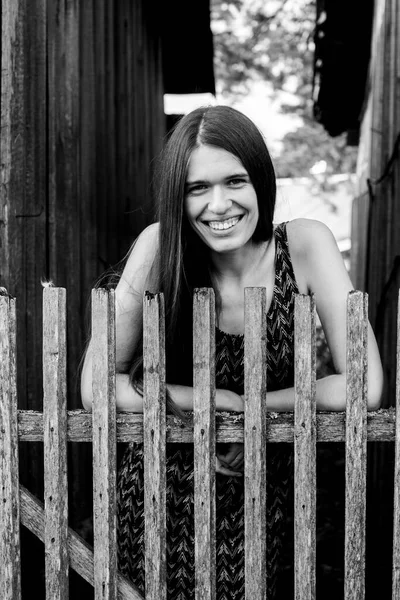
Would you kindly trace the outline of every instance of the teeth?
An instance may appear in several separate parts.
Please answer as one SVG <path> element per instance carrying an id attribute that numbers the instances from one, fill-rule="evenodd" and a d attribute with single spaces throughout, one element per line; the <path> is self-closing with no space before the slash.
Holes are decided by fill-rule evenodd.
<path id="1" fill-rule="evenodd" d="M 210 227 L 215 230 L 226 230 L 232 227 L 238 223 L 239 219 L 239 217 L 233 217 L 235 218 L 231 218 L 224 221 L 210 221 L 209 224 Z"/>

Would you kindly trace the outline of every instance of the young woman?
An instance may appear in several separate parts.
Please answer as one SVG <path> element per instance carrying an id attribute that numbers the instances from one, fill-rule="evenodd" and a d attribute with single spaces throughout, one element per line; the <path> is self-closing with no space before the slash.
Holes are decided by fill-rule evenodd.
<path id="1" fill-rule="evenodd" d="M 142 412 L 142 298 L 144 291 L 163 292 L 166 310 L 166 339 L 168 407 L 172 410 L 189 411 L 193 409 L 192 376 L 192 295 L 195 287 L 213 287 L 216 295 L 217 322 L 216 335 L 216 408 L 220 411 L 243 411 L 244 287 L 264 286 L 267 290 L 267 409 L 273 411 L 292 411 L 294 406 L 293 339 L 294 295 L 314 293 L 318 311 L 337 373 L 317 381 L 317 407 L 321 410 L 345 410 L 345 365 L 346 299 L 352 286 L 332 233 L 320 222 L 301 219 L 273 226 L 276 184 L 273 166 L 262 135 L 253 123 L 239 112 L 224 105 L 197 109 L 180 120 L 172 133 L 161 156 L 157 181 L 159 210 L 158 221 L 142 232 L 131 251 L 116 289 L 116 327 L 117 409 L 127 411 Z M 243 449 L 241 443 L 217 448 L 217 599 L 223 600 L 244 599 L 244 570 Z M 194 599 L 193 493 L 193 452 L 190 446 L 172 444 L 167 453 L 167 557 L 168 599 Z M 119 569 L 144 591 L 143 507 L 143 447 L 132 443 L 123 456 L 118 481 Z M 287 446 L 277 444 L 268 451 L 268 505 L 267 576 L 268 598 L 275 598 L 287 494 L 291 477 L 291 453 Z M 379 408 L 382 386 L 382 370 L 374 335 L 369 328 L 368 408 Z M 87 410 L 91 408 L 91 349 L 89 344 L 82 373 L 82 401 Z"/>

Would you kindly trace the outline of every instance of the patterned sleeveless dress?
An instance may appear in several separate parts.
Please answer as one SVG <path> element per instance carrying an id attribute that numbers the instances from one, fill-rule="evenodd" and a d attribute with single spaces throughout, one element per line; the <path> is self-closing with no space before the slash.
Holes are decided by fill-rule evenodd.
<path id="1" fill-rule="evenodd" d="M 194 600 L 194 519 L 193 496 L 193 450 L 191 445 L 169 444 L 167 451 L 167 600 Z M 287 242 L 285 222 L 275 228 L 275 281 L 273 297 L 267 316 L 267 386 L 270 391 L 293 386 L 294 376 L 294 294 L 298 292 Z M 144 539 L 143 444 L 130 443 L 123 456 L 118 475 L 118 562 L 120 571 L 144 593 Z M 217 500 L 216 517 L 217 539 L 217 600 L 244 600 L 244 478 L 217 475 L 216 488 Z M 277 586 L 285 528 L 289 489 L 293 481 L 292 447 L 286 444 L 271 444 L 267 450 L 267 600 L 277 599 Z M 225 333 L 216 328 L 216 388 L 229 389 L 240 394 L 244 394 L 244 336 Z"/>

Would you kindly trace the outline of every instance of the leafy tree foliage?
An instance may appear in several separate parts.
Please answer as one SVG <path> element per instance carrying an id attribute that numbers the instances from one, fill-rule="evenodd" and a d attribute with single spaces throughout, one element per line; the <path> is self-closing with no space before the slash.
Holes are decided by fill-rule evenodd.
<path id="1" fill-rule="evenodd" d="M 356 148 L 347 146 L 344 134 L 333 139 L 313 117 L 313 77 L 314 45 L 313 40 L 316 18 L 316 0 L 219 0 L 211 0 L 214 41 L 215 67 L 218 91 L 226 101 L 238 99 L 251 92 L 252 82 L 262 79 L 270 84 L 272 97 L 280 102 L 281 112 L 299 115 L 303 121 L 303 126 L 283 137 L 280 155 L 274 157 L 279 177 L 294 177 L 307 175 L 314 164 L 322 160 L 327 162 L 327 174 L 355 171 Z M 288 97 L 291 99 L 290 103 L 284 100 Z"/>

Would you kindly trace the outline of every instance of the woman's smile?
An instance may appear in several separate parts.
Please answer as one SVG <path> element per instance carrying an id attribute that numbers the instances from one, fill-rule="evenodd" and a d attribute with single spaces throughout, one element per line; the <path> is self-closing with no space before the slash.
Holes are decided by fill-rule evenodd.
<path id="1" fill-rule="evenodd" d="M 215 220 L 206 222 L 209 227 L 213 230 L 219 232 L 225 232 L 229 231 L 239 223 L 242 218 L 241 214 L 240 216 L 231 217 L 224 220 Z"/>

